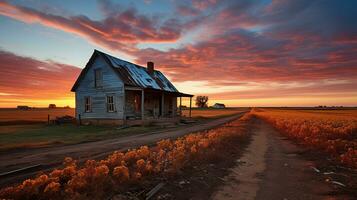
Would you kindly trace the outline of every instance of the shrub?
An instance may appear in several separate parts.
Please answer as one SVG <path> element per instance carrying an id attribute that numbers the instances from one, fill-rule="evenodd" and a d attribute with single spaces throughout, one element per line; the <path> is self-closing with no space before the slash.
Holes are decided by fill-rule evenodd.
<path id="1" fill-rule="evenodd" d="M 133 182 L 139 181 L 152 174 L 166 173 L 168 172 L 173 173 L 185 166 L 188 162 L 199 159 L 203 159 L 216 153 L 216 149 L 223 148 L 227 148 L 227 144 L 232 142 L 236 138 L 242 138 L 244 135 L 240 128 L 242 120 L 247 120 L 247 116 L 240 120 L 236 120 L 214 129 L 184 136 L 173 141 L 168 139 L 157 142 L 156 146 L 150 147 L 144 146 L 124 152 L 114 152 L 105 159 L 99 161 L 91 160 L 87 160 L 83 166 L 78 167 L 77 161 L 68 157 L 64 159 L 64 169 L 55 169 L 47 175 L 45 174 L 35 178 L 26 180 L 21 184 L 0 190 L 0 198 L 19 199 L 62 199 L 66 198 L 73 199 L 85 199 L 89 196 L 92 198 L 102 199 L 107 195 L 106 191 L 110 191 Z"/>

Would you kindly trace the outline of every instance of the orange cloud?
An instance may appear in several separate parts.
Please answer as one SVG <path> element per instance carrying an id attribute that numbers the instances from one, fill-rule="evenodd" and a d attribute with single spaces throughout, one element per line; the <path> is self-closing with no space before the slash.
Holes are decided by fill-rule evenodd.
<path id="1" fill-rule="evenodd" d="M 40 61 L 32 58 L 19 56 L 5 51 L 0 51 L 0 73 L 2 77 L 0 80 L 0 107 L 13 107 L 19 104 L 25 104 L 31 106 L 47 106 L 48 103 L 57 102 L 60 106 L 69 105 L 73 106 L 74 100 L 73 95 L 70 90 L 74 82 L 79 74 L 81 69 L 76 67 L 49 61 Z"/>
<path id="2" fill-rule="evenodd" d="M 302 98 L 301 95 L 327 98 L 356 95 L 350 89 L 356 87 L 357 73 L 357 51 L 355 18 L 357 13 L 352 9 L 345 9 L 337 1 L 327 4 L 305 0 L 287 3 L 279 0 L 270 2 L 262 1 L 208 1 L 194 0 L 176 4 L 175 14 L 179 13 L 185 16 L 176 20 L 171 18 L 162 20 L 140 14 L 136 9 L 129 9 L 125 10 L 117 9 L 108 1 L 100 2 L 104 16 L 103 20 L 93 20 L 85 16 L 59 16 L 33 9 L 4 2 L 0 2 L 0 14 L 28 23 L 37 23 L 78 35 L 108 49 L 122 51 L 136 58 L 136 62 L 144 64 L 149 60 L 156 62 L 156 67 L 169 75 L 174 82 L 201 81 L 207 83 L 206 87 L 228 88 L 243 85 L 253 88 L 244 91 L 232 89 L 227 92 L 209 93 L 211 97 L 225 99 L 258 99 L 275 98 L 281 96 Z M 163 51 L 151 48 L 143 49 L 137 48 L 137 44 L 148 42 L 158 42 L 177 41 L 182 39 L 182 35 L 196 28 L 204 30 L 196 35 L 195 40 L 191 43 Z M 16 93 L 17 88 L 13 91 L 9 90 L 0 91 L 0 96 L 5 97 Z M 251 86 L 250 83 L 266 85 L 271 87 L 260 89 Z M 41 83 L 41 77 L 36 77 L 35 82 Z M 284 84 L 298 85 L 293 87 L 285 87 Z M 202 94 L 207 93 L 202 86 Z M 339 13 L 344 10 L 344 16 Z M 335 83 L 326 85 L 330 81 Z"/>

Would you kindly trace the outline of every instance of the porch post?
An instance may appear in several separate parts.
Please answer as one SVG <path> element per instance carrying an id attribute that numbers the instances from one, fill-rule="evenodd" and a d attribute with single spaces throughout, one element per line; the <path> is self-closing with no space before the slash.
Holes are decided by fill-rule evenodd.
<path id="1" fill-rule="evenodd" d="M 189 115 L 190 119 L 191 118 L 191 114 L 192 102 L 192 97 L 190 97 L 190 102 Z"/>
<path id="2" fill-rule="evenodd" d="M 174 107 L 178 107 L 174 104 L 177 104 L 177 100 L 176 97 L 171 97 L 172 105 L 172 118 L 174 118 L 176 114 L 176 108 Z"/>
<path id="3" fill-rule="evenodd" d="M 143 121 L 145 116 L 144 115 L 144 98 L 145 100 L 144 95 L 144 90 L 142 90 L 141 101 L 141 117 Z"/>
<path id="4" fill-rule="evenodd" d="M 123 106 L 122 108 L 123 112 L 123 125 L 126 125 L 126 108 L 125 110 L 126 104 L 126 93 L 124 88 L 123 91 L 123 104 L 122 102 Z"/>
<path id="5" fill-rule="evenodd" d="M 179 110 L 180 116 L 182 116 L 182 97 L 180 96 Z"/>
<path id="6" fill-rule="evenodd" d="M 164 93 L 162 93 L 161 106 L 161 117 L 164 117 Z"/>

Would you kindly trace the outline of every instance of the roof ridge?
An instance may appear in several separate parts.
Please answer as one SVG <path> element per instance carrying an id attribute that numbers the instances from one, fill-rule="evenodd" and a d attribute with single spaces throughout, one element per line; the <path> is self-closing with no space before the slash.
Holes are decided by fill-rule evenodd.
<path id="1" fill-rule="evenodd" d="M 94 51 L 105 55 L 105 56 L 109 56 L 124 62 L 134 65 L 137 67 L 139 67 L 143 68 L 147 70 L 147 67 L 142 66 L 135 63 L 129 62 L 131 61 L 124 60 L 122 59 L 107 53 L 101 51 L 96 49 L 94 49 Z M 160 72 L 159 70 L 155 70 L 154 68 L 154 71 L 158 71 Z"/>

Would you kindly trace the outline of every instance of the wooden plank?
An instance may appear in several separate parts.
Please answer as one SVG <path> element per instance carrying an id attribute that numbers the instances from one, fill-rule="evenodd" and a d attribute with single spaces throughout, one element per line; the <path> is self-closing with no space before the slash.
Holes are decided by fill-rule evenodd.
<path id="1" fill-rule="evenodd" d="M 161 98 L 162 96 L 161 103 L 161 117 L 164 117 L 164 102 L 165 98 L 164 97 L 164 93 L 162 93 L 162 94 Z"/>
<path id="2" fill-rule="evenodd" d="M 172 117 L 175 117 L 176 110 L 175 109 L 176 105 L 175 107 L 175 101 L 176 101 L 178 100 L 174 97 L 171 97 L 172 101 L 171 99 L 172 103 Z"/>
<path id="3" fill-rule="evenodd" d="M 144 107 L 144 101 L 145 99 L 144 94 L 144 90 L 142 90 L 141 101 L 141 117 L 143 121 L 145 117 L 145 115 L 144 110 L 145 112 Z"/>
<path id="4" fill-rule="evenodd" d="M 125 86 L 125 90 L 133 90 L 138 91 L 143 90 L 141 88 L 137 87 L 135 87 Z"/>

